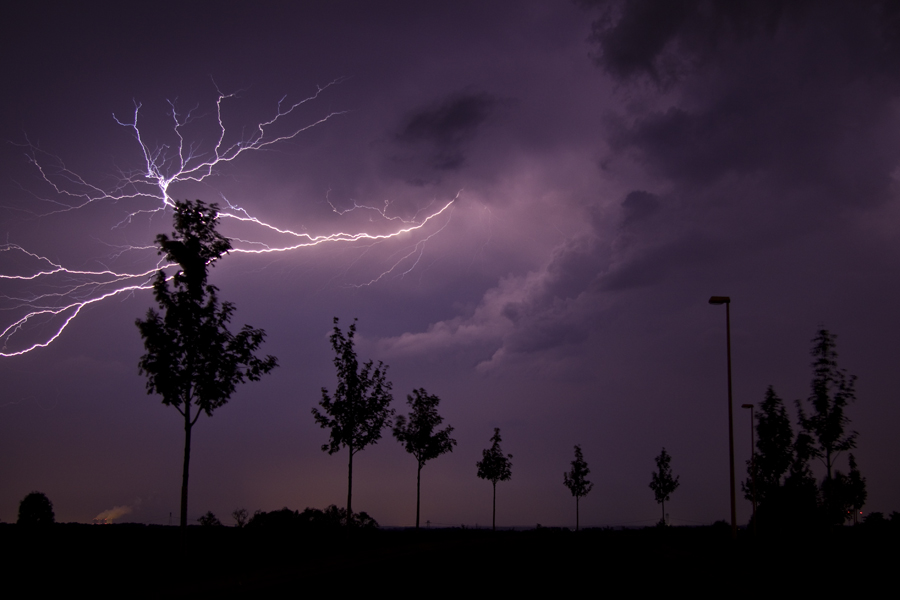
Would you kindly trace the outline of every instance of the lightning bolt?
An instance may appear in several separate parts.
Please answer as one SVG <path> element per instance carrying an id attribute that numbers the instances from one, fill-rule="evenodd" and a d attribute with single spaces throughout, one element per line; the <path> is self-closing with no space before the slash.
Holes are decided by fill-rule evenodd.
<path id="1" fill-rule="evenodd" d="M 50 197 L 27 190 L 39 204 L 24 211 L 36 218 L 82 210 L 99 202 L 126 207 L 125 214 L 111 229 L 125 228 L 137 219 L 164 213 L 173 207 L 172 185 L 202 182 L 216 175 L 219 169 L 247 153 L 268 149 L 277 144 L 287 142 L 346 111 L 331 112 L 300 125 L 285 129 L 285 122 L 305 104 L 312 102 L 343 79 L 336 79 L 297 102 L 278 101 L 271 117 L 246 130 L 237 142 L 227 142 L 223 107 L 239 93 L 222 93 L 217 86 L 214 113 L 216 134 L 213 148 L 203 151 L 199 142 L 190 141 L 186 127 L 201 117 L 197 116 L 198 106 L 180 113 L 174 101 L 168 101 L 173 143 L 150 147 L 140 126 L 142 104 L 136 101 L 129 119 L 112 118 L 131 133 L 140 148 L 140 169 L 121 171 L 112 186 L 104 187 L 91 182 L 66 166 L 63 160 L 27 140 L 22 146 L 28 161 L 52 193 Z M 22 355 L 53 343 L 86 307 L 116 297 L 126 297 L 152 288 L 152 278 L 158 270 L 170 270 L 177 266 L 157 257 L 152 268 L 122 271 L 113 268 L 75 269 L 8 241 L 0 246 L 0 280 L 5 289 L 0 295 L 0 314 L 12 315 L 0 331 L 0 358 Z M 374 230 L 315 234 L 304 231 L 295 231 L 263 221 L 221 195 L 219 219 L 236 223 L 241 229 L 241 235 L 229 236 L 233 245 L 232 253 L 249 254 L 286 253 L 324 244 L 352 244 L 363 248 L 363 254 L 380 243 L 422 230 L 425 235 L 390 258 L 390 266 L 372 279 L 353 287 L 370 286 L 393 274 L 403 276 L 419 265 L 426 243 L 446 227 L 459 194 L 444 202 L 433 201 L 409 218 L 392 215 L 390 200 L 379 207 L 354 202 L 352 207 L 342 210 L 326 200 L 338 217 L 354 211 L 370 211 Z M 131 251 L 145 258 L 158 250 L 152 245 L 130 246 L 121 246 L 108 257 L 112 261 Z M 18 342 L 27 335 L 40 339 Z"/>

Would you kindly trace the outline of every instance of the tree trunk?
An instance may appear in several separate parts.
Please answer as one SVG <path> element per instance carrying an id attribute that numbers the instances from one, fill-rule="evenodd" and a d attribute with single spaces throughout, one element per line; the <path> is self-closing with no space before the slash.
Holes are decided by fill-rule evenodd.
<path id="1" fill-rule="evenodd" d="M 492 524 L 492 530 L 496 531 L 496 482 L 493 482 L 493 501 Z"/>
<path id="2" fill-rule="evenodd" d="M 183 528 L 187 526 L 188 493 L 189 470 L 191 435 L 192 425 L 190 417 L 190 405 L 186 403 L 185 408 L 185 440 L 183 464 L 180 517 L 180 526 Z"/>
<path id="3" fill-rule="evenodd" d="M 662 511 L 661 524 L 665 525 L 665 501 L 664 499 L 661 503 Z"/>
<path id="4" fill-rule="evenodd" d="M 580 500 L 579 496 L 576 496 L 576 533 L 579 529 L 579 522 L 580 518 L 579 511 L 579 500 Z"/>
<path id="5" fill-rule="evenodd" d="M 417 482 L 417 495 L 416 518 L 416 530 L 420 529 L 419 528 L 420 518 L 420 484 L 422 463 L 420 462 L 418 463 Z"/>
<path id="6" fill-rule="evenodd" d="M 348 445 L 349 451 L 348 476 L 348 491 L 346 515 L 348 527 L 353 521 L 352 502 L 352 482 L 353 460 L 353 447 Z"/>

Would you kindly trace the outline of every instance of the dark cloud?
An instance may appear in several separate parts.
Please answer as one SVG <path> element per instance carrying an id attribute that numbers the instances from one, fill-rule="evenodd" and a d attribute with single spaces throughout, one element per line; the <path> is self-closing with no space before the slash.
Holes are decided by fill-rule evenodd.
<path id="1" fill-rule="evenodd" d="M 895 193 L 893 172 L 900 158 L 896 96 L 900 85 L 896 8 L 886 3 L 754 3 L 686 2 L 667 34 L 667 51 L 692 63 L 663 107 L 649 103 L 609 119 L 609 140 L 613 160 L 634 160 L 657 184 L 669 189 L 667 205 L 681 211 L 671 216 L 672 223 L 696 221 L 703 206 L 731 204 L 735 211 L 702 216 L 707 226 L 713 226 L 711 219 L 734 219 L 739 212 L 741 231 L 768 230 L 776 213 L 777 223 L 816 224 L 844 218 L 846 210 L 863 211 L 885 204 Z M 626 78 L 641 72 L 653 76 L 664 53 L 655 41 L 657 19 L 670 19 L 669 8 L 653 11 L 650 3 L 603 4 L 607 20 L 595 25 L 595 39 L 602 49 L 620 44 L 641 46 L 651 57 L 641 66 L 606 54 L 600 64 L 615 77 Z"/>
<path id="2" fill-rule="evenodd" d="M 614 292 L 650 286 L 661 283 L 667 275 L 687 266 L 720 258 L 727 249 L 720 241 L 716 241 L 702 234 L 691 233 L 673 242 L 650 248 L 636 257 L 619 266 L 602 279 L 601 286 L 602 291 Z"/>
<path id="3" fill-rule="evenodd" d="M 658 212 L 660 205 L 659 199 L 657 195 L 645 191 L 635 190 L 628 194 L 622 203 L 623 216 L 622 221 L 623 226 L 627 228 L 649 218 Z"/>
<path id="4" fill-rule="evenodd" d="M 762 33 L 771 35 L 781 22 L 786 12 L 801 13 L 806 2 L 738 0 L 687 0 L 676 2 L 656 2 L 652 0 L 619 1 L 615 0 L 583 0 L 583 5 L 600 9 L 601 15 L 593 22 L 591 40 L 598 46 L 595 62 L 616 79 L 625 80 L 642 75 L 648 76 L 658 83 L 674 83 L 691 64 L 704 61 L 728 38 L 744 39 Z"/>
<path id="5" fill-rule="evenodd" d="M 478 128 L 489 116 L 497 102 L 495 98 L 486 92 L 460 93 L 447 98 L 437 106 L 417 111 L 409 116 L 396 137 L 400 142 L 429 142 L 439 146 L 450 146 L 457 145 L 473 136 Z"/>
<path id="6" fill-rule="evenodd" d="M 415 110 L 404 119 L 393 139 L 401 150 L 394 160 L 412 171 L 419 171 L 423 179 L 440 177 L 435 172 L 455 171 L 460 169 L 466 161 L 466 146 L 476 135 L 478 131 L 496 109 L 499 102 L 496 97 L 486 92 L 465 91 L 456 93 L 433 105 Z"/>

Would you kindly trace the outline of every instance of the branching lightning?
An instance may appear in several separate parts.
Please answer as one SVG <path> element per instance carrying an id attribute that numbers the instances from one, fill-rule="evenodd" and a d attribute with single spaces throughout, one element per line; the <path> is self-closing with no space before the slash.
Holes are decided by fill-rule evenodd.
<path id="1" fill-rule="evenodd" d="M 218 91 L 214 113 L 217 135 L 213 148 L 202 152 L 199 143 L 189 141 L 185 128 L 196 119 L 197 107 L 180 114 L 174 101 L 169 103 L 174 145 L 149 146 L 139 124 L 142 106 L 138 101 L 129 120 L 113 117 L 118 125 L 130 130 L 141 150 L 141 169 L 121 173 L 110 187 L 94 184 L 67 167 L 63 160 L 27 141 L 23 146 L 29 162 L 52 193 L 50 197 L 31 193 L 38 202 L 26 212 L 38 217 L 83 210 L 94 204 L 113 204 L 126 215 L 115 219 L 112 229 L 128 227 L 136 218 L 162 214 L 175 205 L 170 190 L 179 183 L 202 182 L 214 176 L 220 168 L 246 153 L 264 150 L 286 141 L 343 113 L 334 111 L 281 133 L 276 132 L 293 113 L 341 81 L 335 80 L 298 102 L 290 103 L 281 98 L 271 118 L 257 124 L 237 142 L 227 142 L 222 106 L 237 95 Z M 0 324 L 0 357 L 18 356 L 53 343 L 85 307 L 115 297 L 122 297 L 152 288 L 152 277 L 159 269 L 170 270 L 175 266 L 156 256 L 156 247 L 152 244 L 118 247 L 106 260 L 116 260 L 126 253 L 139 253 L 146 267 L 133 270 L 73 268 L 8 241 L 0 246 L 0 314 L 11 315 L 8 325 Z M 441 203 L 433 202 L 409 219 L 390 214 L 390 201 L 379 207 L 357 204 L 343 211 L 328 201 L 338 216 L 355 211 L 371 211 L 374 230 L 317 234 L 298 232 L 263 221 L 221 195 L 220 219 L 240 224 L 242 235 L 232 237 L 233 253 L 254 254 L 285 253 L 323 244 L 354 244 L 363 246 L 364 254 L 372 246 L 403 235 L 423 230 L 411 247 L 396 253 L 388 268 L 358 287 L 375 284 L 391 274 L 407 274 L 419 264 L 426 243 L 446 227 L 456 198 Z"/>

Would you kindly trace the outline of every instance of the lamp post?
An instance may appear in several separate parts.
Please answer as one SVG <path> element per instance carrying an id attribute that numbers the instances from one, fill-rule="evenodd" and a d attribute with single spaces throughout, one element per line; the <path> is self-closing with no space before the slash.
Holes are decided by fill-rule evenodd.
<path id="1" fill-rule="evenodd" d="M 724 304 L 726 307 L 726 331 L 727 353 L 728 395 L 728 421 L 729 445 L 730 489 L 730 500 L 731 518 L 732 540 L 737 538 L 735 488 L 734 449 L 732 395 L 731 353 L 730 336 L 730 297 L 726 296 L 712 296 L 709 300 L 709 304 L 718 305 Z"/>
<path id="2" fill-rule="evenodd" d="M 754 537 L 757 533 L 757 522 L 756 513 L 757 507 L 756 484 L 755 448 L 754 437 L 754 404 L 750 403 L 746 404 L 742 404 L 742 408 L 750 410 L 751 453 L 751 477 L 752 499 L 753 512 L 752 515 Z"/>

